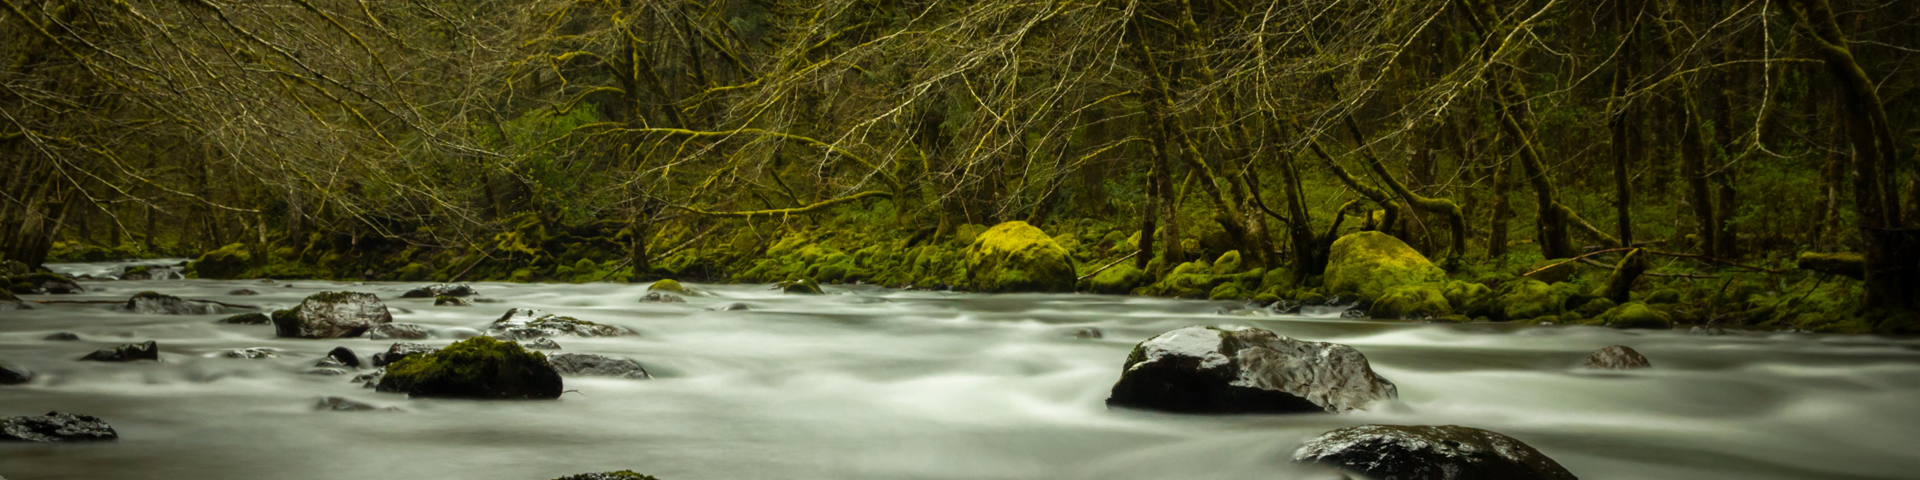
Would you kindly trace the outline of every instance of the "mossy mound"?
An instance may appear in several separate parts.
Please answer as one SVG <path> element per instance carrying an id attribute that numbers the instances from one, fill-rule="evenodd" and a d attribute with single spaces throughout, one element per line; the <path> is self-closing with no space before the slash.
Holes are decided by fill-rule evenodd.
<path id="1" fill-rule="evenodd" d="M 1548 316 L 1556 316 L 1562 313 L 1563 303 L 1555 294 L 1553 287 L 1543 282 L 1528 278 L 1522 278 L 1503 285 L 1499 292 L 1497 300 L 1499 314 L 1506 320 L 1520 320 Z"/>
<path id="2" fill-rule="evenodd" d="M 1326 290 L 1337 295 L 1353 295 L 1363 299 L 1378 299 L 1394 286 L 1446 282 L 1446 273 L 1401 240 L 1384 233 L 1369 231 L 1354 233 L 1341 237 L 1333 243 L 1324 279 Z"/>
<path id="3" fill-rule="evenodd" d="M 1439 286 L 1429 285 L 1403 285 L 1391 288 L 1373 302 L 1368 311 L 1375 319 L 1424 319 L 1452 314 L 1451 305 Z"/>
<path id="4" fill-rule="evenodd" d="M 651 292 L 667 292 L 688 295 L 692 293 L 677 281 L 670 279 L 662 279 L 651 284 L 647 289 Z"/>
<path id="5" fill-rule="evenodd" d="M 376 391 L 402 393 L 415 397 L 473 398 L 478 399 L 554 399 L 561 394 L 563 386 L 561 377 L 543 354 L 526 350 L 518 344 L 481 336 L 455 343 L 432 353 L 409 356 L 389 365 L 376 387 Z"/>
<path id="6" fill-rule="evenodd" d="M 1672 329 L 1672 322 L 1670 316 L 1641 302 L 1629 302 L 1610 309 L 1596 318 L 1598 322 L 1609 327 L 1627 329 Z"/>
<path id="7" fill-rule="evenodd" d="M 1082 282 L 1081 289 L 1088 292 L 1107 294 L 1126 294 L 1147 282 L 1147 276 L 1145 272 L 1135 267 L 1130 263 L 1124 263 L 1104 270 Z"/>
<path id="8" fill-rule="evenodd" d="M 254 265 L 254 255 L 242 243 L 234 243 L 204 254 L 187 266 L 187 274 L 195 278 L 210 279 L 233 279 L 246 278 Z"/>
<path id="9" fill-rule="evenodd" d="M 1039 229 L 1021 221 L 1013 221 L 1000 224 L 977 236 L 967 252 L 966 263 L 966 288 L 978 292 L 1071 292 L 1076 282 L 1072 259 L 1068 251 Z"/>

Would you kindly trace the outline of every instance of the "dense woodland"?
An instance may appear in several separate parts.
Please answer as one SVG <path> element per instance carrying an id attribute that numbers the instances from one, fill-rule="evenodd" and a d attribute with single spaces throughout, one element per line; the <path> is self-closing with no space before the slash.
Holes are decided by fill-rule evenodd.
<path id="1" fill-rule="evenodd" d="M 1920 69 L 1920 2 L 1883 0 L 1688 1 L 1444 0 L 1060 0 L 1056 1 L 694 0 L 0 0 L 0 169 L 0 258 L 23 264 L 146 256 L 202 257 L 197 275 L 394 280 L 636 281 L 664 278 L 766 282 L 794 278 L 926 287 L 951 285 L 965 246 L 986 226 L 1018 220 L 1040 227 L 1071 252 L 1085 291 L 1276 300 L 1315 298 L 1334 238 L 1363 229 L 1397 236 L 1459 279 L 1496 288 L 1548 265 L 1577 266 L 1601 283 L 1629 251 L 1647 272 L 1633 298 L 1675 295 L 1682 322 L 1846 331 L 1913 332 L 1920 303 L 1920 122 L 1914 70 Z"/>

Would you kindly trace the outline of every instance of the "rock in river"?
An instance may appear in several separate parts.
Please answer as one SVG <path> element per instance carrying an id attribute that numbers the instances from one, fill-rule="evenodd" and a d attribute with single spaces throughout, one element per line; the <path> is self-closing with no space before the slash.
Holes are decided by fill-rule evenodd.
<path id="1" fill-rule="evenodd" d="M 686 303 L 682 297 L 668 293 L 658 292 L 649 292 L 639 299 L 641 303 Z"/>
<path id="2" fill-rule="evenodd" d="M 600 337 L 634 335 L 634 331 L 621 327 L 601 324 L 569 317 L 550 314 L 539 310 L 522 308 L 513 308 L 489 326 L 487 335 L 506 340 L 527 339 L 554 336 Z"/>
<path id="3" fill-rule="evenodd" d="M 375 367 L 383 367 L 398 361 L 409 356 L 437 351 L 439 349 L 424 344 L 411 342 L 395 342 L 386 352 L 376 353 L 371 358 L 371 365 Z"/>
<path id="4" fill-rule="evenodd" d="M 1454 425 L 1430 426 L 1363 425 L 1330 431 L 1308 441 L 1294 453 L 1294 461 L 1329 465 L 1378 479 L 1410 479 L 1461 480 L 1488 479 L 1515 480 L 1572 480 L 1577 478 L 1554 461 L 1530 446 L 1508 436 L 1485 430 Z"/>
<path id="5" fill-rule="evenodd" d="M 477 337 L 449 345 L 437 352 L 409 357 L 389 365 L 387 373 L 378 383 L 376 391 L 406 393 L 413 397 L 434 397 L 496 399 L 555 399 L 562 393 L 562 381 L 560 375 L 543 354 L 526 350 L 514 343 L 499 341 L 489 337 Z"/>
<path id="6" fill-rule="evenodd" d="M 425 327 L 415 324 L 393 323 L 374 325 L 367 333 L 368 338 L 375 340 L 397 339 L 404 340 L 420 340 L 429 338 L 430 332 Z"/>
<path id="7" fill-rule="evenodd" d="M 646 379 L 651 378 L 650 374 L 635 360 L 593 354 L 571 353 L 563 353 L 550 356 L 549 361 L 562 376 L 610 376 L 634 379 Z"/>
<path id="8" fill-rule="evenodd" d="M 326 411 L 373 411 L 377 410 L 392 411 L 397 411 L 400 409 L 393 407 L 381 408 L 367 403 L 336 396 L 326 396 L 318 399 L 315 406 L 315 410 Z"/>
<path id="9" fill-rule="evenodd" d="M 434 306 L 471 306 L 472 304 L 466 300 L 460 297 L 442 295 L 435 298 Z"/>
<path id="10" fill-rule="evenodd" d="M 268 315 L 263 313 L 254 312 L 232 315 L 222 319 L 217 323 L 228 324 L 257 325 L 272 324 L 272 319 Z"/>
<path id="11" fill-rule="evenodd" d="M 175 315 L 221 314 L 224 310 L 220 305 L 186 300 L 175 296 L 162 294 L 151 291 L 142 291 L 128 299 L 122 306 L 124 310 L 135 313 L 144 314 Z"/>
<path id="12" fill-rule="evenodd" d="M 477 295 L 476 291 L 466 284 L 433 284 L 410 290 L 402 294 L 400 298 L 434 298 L 442 296 L 465 297 Z"/>
<path id="13" fill-rule="evenodd" d="M 346 347 L 337 347 L 329 351 L 326 358 L 333 359 L 339 363 L 348 367 L 357 368 L 362 365 L 356 353 L 352 350 Z"/>
<path id="14" fill-rule="evenodd" d="M 558 477 L 551 480 L 658 480 L 656 477 L 642 474 L 628 470 L 577 474 L 562 477 Z"/>
<path id="15" fill-rule="evenodd" d="M 26 383 L 31 381 L 36 376 L 33 372 L 22 367 L 9 365 L 0 361 L 0 385 L 13 385 Z"/>
<path id="16" fill-rule="evenodd" d="M 1205 326 L 1193 326 L 1167 332 L 1137 344 L 1129 356 L 1107 402 L 1110 407 L 1127 407 L 1183 413 L 1271 413 L 1342 412 L 1363 408 L 1373 401 L 1397 398 L 1396 385 L 1375 374 L 1364 355 L 1347 345 L 1297 340 L 1260 329 L 1227 330 Z"/>
<path id="17" fill-rule="evenodd" d="M 100 349 L 79 359 L 85 361 L 122 362 L 129 362 L 145 360 L 158 361 L 157 341 L 148 341 L 142 344 L 130 344 L 110 349 Z"/>
<path id="18" fill-rule="evenodd" d="M 43 338 L 43 340 L 54 341 L 75 341 L 80 340 L 78 334 L 71 332 L 56 332 Z"/>
<path id="19" fill-rule="evenodd" d="M 278 357 L 278 353 L 275 349 L 260 347 L 233 350 L 223 353 L 226 358 L 246 359 L 270 359 Z"/>
<path id="20" fill-rule="evenodd" d="M 117 433 L 106 423 L 97 417 L 54 412 L 50 412 L 42 416 L 26 416 L 10 417 L 0 421 L 0 441 L 35 442 L 74 442 L 113 441 L 117 440 Z"/>
<path id="21" fill-rule="evenodd" d="M 337 338 L 358 336 L 374 326 L 392 322 L 392 317 L 385 305 L 374 294 L 355 292 L 322 292 L 305 298 L 296 308 L 273 312 L 272 318 L 278 337 L 309 338 Z"/>
<path id="22" fill-rule="evenodd" d="M 1650 368 L 1651 366 L 1646 357 L 1630 347 L 1619 345 L 1613 345 L 1602 348 L 1591 353 L 1586 359 L 1583 366 L 1589 369 L 1605 369 L 1622 370 L 1642 368 Z"/>

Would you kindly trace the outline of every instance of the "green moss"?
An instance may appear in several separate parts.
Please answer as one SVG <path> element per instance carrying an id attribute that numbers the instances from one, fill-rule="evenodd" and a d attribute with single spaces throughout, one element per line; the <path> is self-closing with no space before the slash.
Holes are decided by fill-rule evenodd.
<path id="1" fill-rule="evenodd" d="M 193 278 L 218 279 L 235 279 L 248 277 L 254 265 L 253 254 L 242 243 L 234 243 L 204 254 L 187 266 L 186 273 Z"/>
<path id="2" fill-rule="evenodd" d="M 427 280 L 431 272 L 427 267 L 419 263 L 410 263 L 405 266 L 395 271 L 395 277 L 401 280 L 410 281 L 418 281 Z"/>
<path id="3" fill-rule="evenodd" d="M 1503 285 L 1497 299 L 1499 311 L 1506 320 L 1518 320 L 1560 314 L 1563 308 L 1561 300 L 1557 298 L 1551 286 L 1543 282 L 1528 278 L 1522 278 Z"/>
<path id="4" fill-rule="evenodd" d="M 1594 319 L 1600 324 L 1615 328 L 1632 329 L 1672 329 L 1672 321 L 1668 315 L 1641 302 L 1629 302 L 1610 309 Z"/>
<path id="5" fill-rule="evenodd" d="M 663 279 L 653 283 L 648 287 L 648 291 L 653 292 L 667 292 L 683 294 L 683 295 L 688 293 L 687 289 L 681 285 L 678 281 L 671 279 Z"/>
<path id="6" fill-rule="evenodd" d="M 1377 299 L 1390 288 L 1397 286 L 1440 282 L 1445 280 L 1445 272 L 1400 240 L 1383 233 L 1370 231 L 1349 234 L 1333 242 L 1324 281 L 1329 292 L 1339 295 L 1353 295 L 1363 299 Z"/>
<path id="7" fill-rule="evenodd" d="M 378 388 L 382 391 L 403 392 L 418 396 L 437 396 L 479 398 L 556 398 L 559 394 L 560 380 L 542 353 L 524 349 L 518 343 L 500 341 L 484 335 L 454 343 L 433 353 L 408 356 L 390 365 Z"/>
<path id="8" fill-rule="evenodd" d="M 1083 285 L 1083 290 L 1095 293 L 1112 294 L 1127 294 L 1147 281 L 1145 272 L 1137 268 L 1132 264 L 1123 262 L 1097 274 L 1085 281 Z"/>
<path id="9" fill-rule="evenodd" d="M 824 293 L 816 281 L 809 279 L 802 279 L 794 280 L 780 283 L 777 287 L 785 293 L 790 294 L 801 294 L 816 295 Z"/>
<path id="10" fill-rule="evenodd" d="M 1597 317 L 1612 309 L 1618 305 L 1610 299 L 1604 298 L 1598 298 L 1587 302 L 1578 309 L 1577 313 L 1585 317 Z"/>
<path id="11" fill-rule="evenodd" d="M 1231 300 L 1246 299 L 1253 296 L 1237 283 L 1233 283 L 1229 282 L 1220 284 L 1209 292 L 1207 298 L 1211 300 Z"/>
<path id="12" fill-rule="evenodd" d="M 1039 291 L 1046 292 L 1071 292 L 1076 282 L 1073 264 L 1068 251 L 1039 229 L 1020 221 L 1013 221 L 1000 224 L 980 234 L 968 249 L 966 260 L 966 288 L 979 292 Z"/>
<path id="13" fill-rule="evenodd" d="M 1449 301 L 1438 287 L 1431 285 L 1402 285 L 1391 288 L 1372 303 L 1369 312 L 1373 318 L 1386 319 L 1418 319 L 1448 315 L 1452 313 Z"/>
<path id="14" fill-rule="evenodd" d="M 1645 299 L 1645 303 L 1652 304 L 1665 304 L 1678 303 L 1682 297 L 1678 291 L 1670 289 L 1661 289 L 1650 292 Z"/>
<path id="15" fill-rule="evenodd" d="M 1440 291 L 1454 311 L 1466 311 L 1470 306 L 1480 302 L 1487 298 L 1492 296 L 1492 290 L 1484 284 L 1459 281 L 1448 281 Z"/>
<path id="16" fill-rule="evenodd" d="M 1232 250 L 1221 255 L 1212 263 L 1212 272 L 1216 274 L 1229 274 L 1241 272 L 1243 266 L 1240 252 L 1236 250 Z"/>

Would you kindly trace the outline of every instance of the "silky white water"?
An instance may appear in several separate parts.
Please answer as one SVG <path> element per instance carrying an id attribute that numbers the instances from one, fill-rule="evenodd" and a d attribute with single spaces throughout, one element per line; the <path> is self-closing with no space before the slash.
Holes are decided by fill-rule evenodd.
<path id="1" fill-rule="evenodd" d="M 321 290 L 377 293 L 401 323 L 418 323 L 444 333 L 427 344 L 450 344 L 449 328 L 481 328 L 511 307 L 528 307 L 634 329 L 638 337 L 556 339 L 566 351 L 634 358 L 656 379 L 566 378 L 567 393 L 556 401 L 474 401 L 414 399 L 371 391 L 343 377 L 301 374 L 336 345 L 353 348 L 364 360 L 393 341 L 274 339 L 272 326 L 215 324 L 221 316 L 132 315 L 105 304 L 50 304 L 26 311 L 0 311 L 0 359 L 39 374 L 30 384 L 0 387 L 0 416 L 35 415 L 51 410 L 99 416 L 120 432 L 119 442 L 100 444 L 0 444 L 0 475 L 12 480 L 81 478 L 218 479 L 466 478 L 545 479 L 573 473 L 629 469 L 669 479 L 1314 479 L 1324 473 L 1288 464 L 1302 440 L 1331 429 L 1363 423 L 1456 424 L 1488 429 L 1522 439 L 1585 479 L 1752 479 L 1917 478 L 1920 466 L 1920 338 L 1741 333 L 1716 336 L 1579 327 L 1409 324 L 1340 319 L 1335 311 L 1313 316 L 1229 313 L 1238 303 L 1089 295 L 979 295 L 828 286 L 825 296 L 783 295 L 762 285 L 693 285 L 715 295 L 677 304 L 639 304 L 645 286 L 617 284 L 473 284 L 482 295 L 500 302 L 435 308 L 431 299 L 400 299 L 400 292 L 420 284 L 174 280 L 83 282 L 85 294 L 24 296 L 32 300 L 122 300 L 141 290 L 269 308 L 288 307 Z M 1192 324 L 1253 326 L 1298 338 L 1349 344 L 1363 352 L 1382 376 L 1398 384 L 1401 400 L 1342 415 L 1187 416 L 1107 409 L 1103 403 L 1131 346 L 1158 333 Z M 1650 370 L 1598 373 L 1576 369 L 1588 352 L 1612 344 L 1630 345 L 1652 360 Z M 120 364 L 75 361 L 92 350 L 147 340 L 158 340 L 163 361 Z M 321 396 L 341 396 L 403 411 L 337 412 L 312 409 Z M 251 346 L 281 349 L 277 360 L 236 360 L 219 354 Z M 116 265 L 56 265 L 67 272 L 116 271 Z M 42 340 L 59 331 L 77 332 L 81 342 Z M 1104 339 L 1075 338 L 1074 329 L 1098 328 Z M 747 311 L 714 311 L 736 301 Z M 241 287 L 260 295 L 229 295 Z"/>

